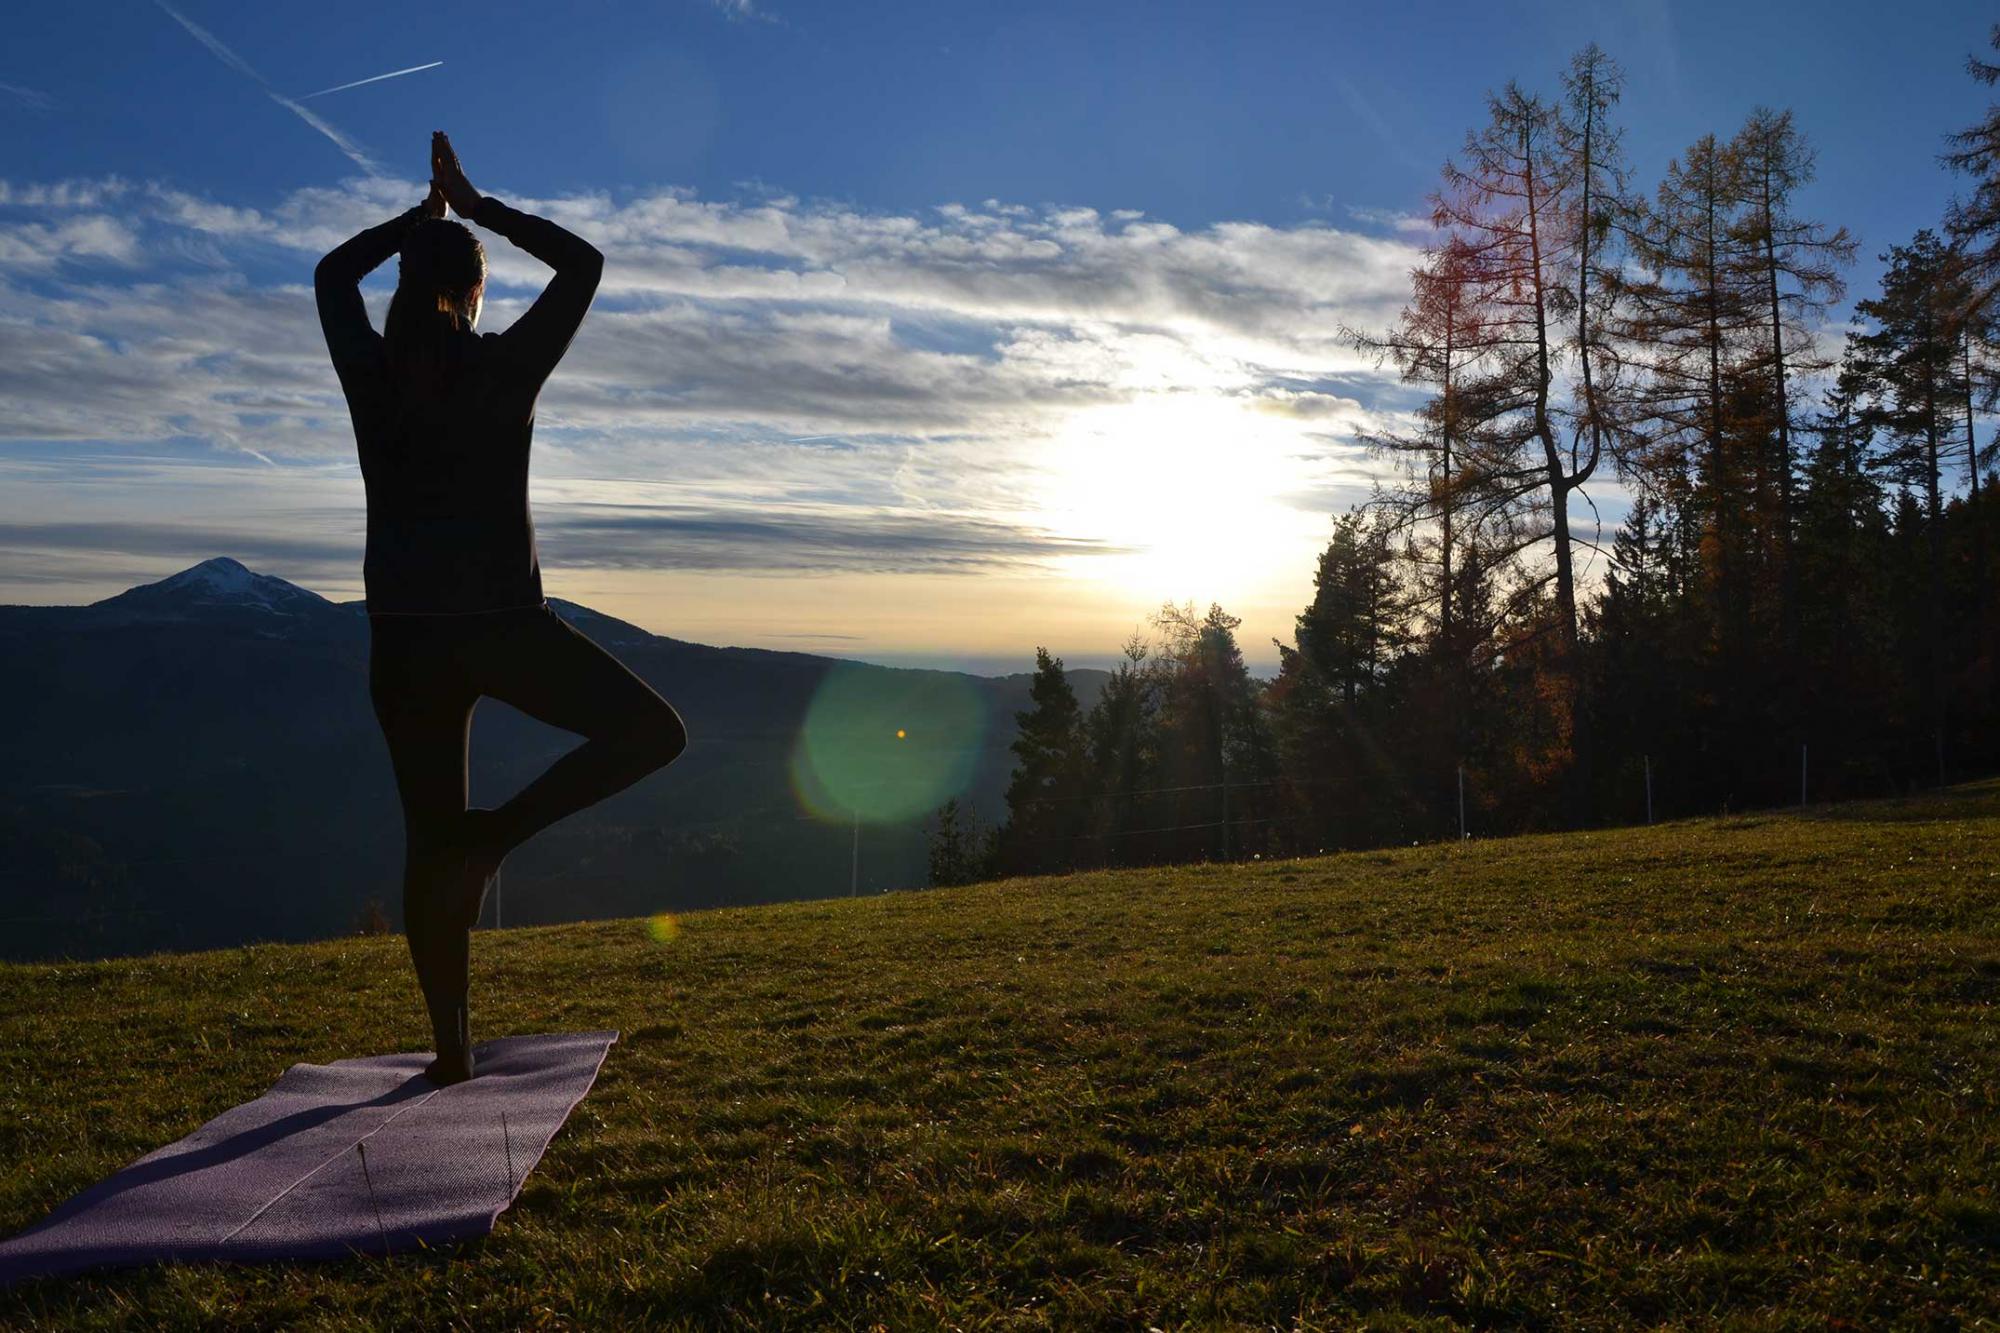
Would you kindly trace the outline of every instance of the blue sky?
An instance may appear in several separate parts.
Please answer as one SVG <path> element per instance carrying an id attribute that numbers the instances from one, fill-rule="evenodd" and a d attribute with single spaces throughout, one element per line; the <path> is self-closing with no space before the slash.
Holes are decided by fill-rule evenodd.
<path id="1" fill-rule="evenodd" d="M 1792 108 L 1820 156 L 1804 211 L 1847 226 L 1862 242 L 1850 291 L 1866 295 L 1880 249 L 1935 221 L 1954 185 L 1934 160 L 1944 133 L 1976 118 L 1989 95 L 1962 72 L 1991 19 L 1968 6 L 1827 4 L 1349 5 L 601 3 L 300 8 L 187 1 L 174 7 L 284 97 L 436 59 L 442 67 L 304 101 L 349 143 L 345 152 L 153 4 L 32 4 L 15 14 L 0 70 L 0 326 L 14 335 L 0 406 L 0 601 L 85 601 L 220 553 L 340 598 L 360 596 L 360 489 L 307 289 L 317 252 L 416 200 L 431 128 L 450 131 L 475 185 L 573 224 L 611 256 L 600 304 L 544 398 L 534 492 L 549 590 L 681 637 L 983 666 L 1028 661 L 1038 641 L 1077 660 L 1102 660 L 1162 598 L 1218 600 L 1242 614 L 1253 661 L 1305 600 L 1326 512 L 1360 496 L 1370 473 L 1350 437 L 1405 404 L 1394 384 L 1333 352 L 1332 325 L 1387 317 L 1420 237 L 1403 225 L 1505 78 L 1550 89 L 1570 51 L 1595 39 L 1626 67 L 1626 152 L 1642 184 L 1699 133 L 1730 134 L 1757 102 Z M 488 235 L 496 283 L 485 327 L 504 327 L 546 275 Z M 1173 468 L 1154 489 L 1124 494 L 1131 465 L 1164 457 Z M 394 265 L 364 286 L 379 319 Z"/>

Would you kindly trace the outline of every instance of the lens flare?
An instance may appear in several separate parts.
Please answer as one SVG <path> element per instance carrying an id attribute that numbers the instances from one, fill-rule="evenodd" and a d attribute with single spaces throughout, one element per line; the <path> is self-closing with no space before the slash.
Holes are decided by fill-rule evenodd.
<path id="1" fill-rule="evenodd" d="M 661 912 L 650 917 L 647 923 L 647 933 L 654 942 L 662 945 L 672 943 L 679 937 L 680 929 L 677 921 L 671 913 Z"/>
<path id="2" fill-rule="evenodd" d="M 988 732 L 986 699 L 969 678 L 946 672 L 895 671 L 853 663 L 838 663 L 823 677 L 810 704 L 790 761 L 793 784 L 801 804 L 816 816 L 834 822 L 894 823 L 920 818 L 965 790 Z"/>

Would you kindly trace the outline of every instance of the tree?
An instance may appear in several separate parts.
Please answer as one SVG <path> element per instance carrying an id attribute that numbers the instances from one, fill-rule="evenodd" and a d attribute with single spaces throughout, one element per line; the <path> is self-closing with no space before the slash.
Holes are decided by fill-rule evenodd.
<path id="1" fill-rule="evenodd" d="M 1350 344 L 1396 363 L 1405 382 L 1430 385 L 1434 392 L 1419 412 L 1417 433 L 1373 432 L 1360 437 L 1372 451 L 1393 458 L 1402 466 L 1406 484 L 1388 499 L 1411 536 L 1413 559 L 1436 565 L 1436 578 L 1418 580 L 1418 602 L 1437 604 L 1437 636 L 1446 642 L 1454 639 L 1455 562 L 1465 526 L 1457 517 L 1462 509 L 1480 506 L 1488 490 L 1474 441 L 1485 415 L 1486 387 L 1477 379 L 1479 364 L 1490 350 L 1480 321 L 1489 279 L 1479 250 L 1456 233 L 1425 252 L 1424 263 L 1412 272 L 1412 298 L 1387 338 L 1344 329 Z M 1434 523 L 1434 536 L 1417 536 L 1424 523 Z"/>
<path id="2" fill-rule="evenodd" d="M 1084 723 L 1090 790 L 1096 800 L 1090 829 L 1098 860 L 1116 864 L 1132 858 L 1132 844 L 1120 840 L 1123 833 L 1146 825 L 1136 822 L 1145 812 L 1140 793 L 1158 785 L 1158 676 L 1149 663 L 1150 648 L 1142 637 L 1136 634 L 1124 644 L 1122 660 L 1111 673 Z"/>
<path id="3" fill-rule="evenodd" d="M 1016 714 L 1017 734 L 1011 748 L 1018 761 L 1006 793 L 1009 816 L 998 837 L 996 863 L 1005 873 L 1031 873 L 1070 866 L 1076 837 L 1086 821 L 1086 762 L 1079 704 L 1064 672 L 1062 661 L 1038 646 L 1031 690 L 1032 708 Z"/>
<path id="4" fill-rule="evenodd" d="M 1958 316 L 1965 404 L 1965 446 L 1974 543 L 1975 616 L 1979 651 L 1993 653 L 1985 536 L 1987 522 L 1981 495 L 1981 467 L 1990 465 L 2000 440 L 1990 441 L 1982 453 L 1975 436 L 1975 406 L 1990 411 L 2000 402 L 2000 373 L 1994 368 L 2000 359 L 2000 278 L 2000 103 L 1990 103 L 1978 123 L 1947 136 L 1950 149 L 1941 159 L 1952 171 L 1974 178 L 1971 198 L 1953 200 L 1946 213 L 1946 230 L 1960 265 L 1958 283 L 1962 298 Z M 2000 64 L 1967 56 L 1967 70 L 1975 80 L 1990 87 L 2000 82 Z M 2000 51 L 2000 24 L 1995 24 L 1989 34 L 1991 45 Z"/>
<path id="5" fill-rule="evenodd" d="M 1570 184 L 1569 215 L 1562 230 L 1571 251 L 1576 294 L 1570 351 L 1575 365 L 1575 400 L 1569 460 L 1581 486 L 1603 455 L 1613 449 L 1617 426 L 1612 409 L 1620 363 L 1612 344 L 1620 286 L 1616 280 L 1624 247 L 1619 244 L 1632 211 L 1622 150 L 1622 131 L 1613 124 L 1611 113 L 1622 93 L 1624 75 L 1615 62 L 1593 43 L 1575 56 L 1563 77 L 1564 95 L 1555 126 L 1563 157 L 1562 175 Z M 1588 462 L 1577 464 L 1579 439 L 1589 438 Z"/>
<path id="6" fill-rule="evenodd" d="M 1755 511 L 1740 493 L 1740 479 L 1751 474 L 1731 447 L 1756 440 L 1756 421 L 1743 421 L 1744 408 L 1756 405 L 1754 394 L 1746 400 L 1742 378 L 1750 359 L 1749 345 L 1765 316 L 1741 218 L 1747 188 L 1737 155 L 1706 134 L 1670 163 L 1651 204 L 1636 215 L 1631 236 L 1640 276 L 1620 280 L 1630 301 L 1619 332 L 1646 370 L 1629 384 L 1626 411 L 1635 423 L 1635 447 L 1628 457 L 1628 470 L 1686 484 L 1683 498 L 1703 530 L 1704 583 L 1713 601 L 1722 677 L 1734 680 L 1750 656 L 1747 552 L 1754 542 L 1744 523 Z"/>
<path id="7" fill-rule="evenodd" d="M 1817 440 L 1805 458 L 1796 551 L 1801 590 L 1799 656 L 1809 666 L 1799 680 L 1820 789 L 1836 792 L 1849 783 L 1867 780 L 1899 731 L 1906 736 L 1912 683 L 1897 661 L 1891 595 L 1891 568 L 1895 561 L 1882 488 L 1871 466 L 1871 432 L 1861 413 L 1860 386 L 1851 362 L 1843 367 L 1809 431 Z M 1921 716 L 1922 690 L 1915 692 Z"/>
<path id="8" fill-rule="evenodd" d="M 988 875 L 993 855 L 993 830 L 982 831 L 975 815 L 954 798 L 935 812 L 928 839 L 929 883 L 935 888 L 976 882 Z"/>
<path id="9" fill-rule="evenodd" d="M 1809 321 L 1845 295 L 1839 269 L 1852 261 L 1856 244 L 1843 227 L 1832 229 L 1797 217 L 1792 210 L 1793 193 L 1813 179 L 1814 155 L 1795 125 L 1790 111 L 1779 112 L 1756 107 L 1729 147 L 1742 181 L 1742 208 L 1737 218 L 1739 254 L 1761 279 L 1765 324 L 1761 366 L 1769 375 L 1770 412 L 1777 444 L 1775 465 L 1780 501 L 1781 618 L 1788 650 L 1796 628 L 1796 586 L 1791 549 L 1796 517 L 1790 387 L 1796 372 L 1823 370 L 1829 363 L 1814 357 Z"/>
<path id="10" fill-rule="evenodd" d="M 1587 249 L 1564 230 L 1578 226 L 1578 212 L 1572 202 L 1580 164 L 1563 151 L 1557 109 L 1510 81 L 1500 94 L 1488 96 L 1489 123 L 1467 135 L 1462 164 L 1447 162 L 1442 187 L 1432 197 L 1434 226 L 1463 234 L 1486 277 L 1479 319 L 1480 353 L 1489 362 L 1483 397 L 1492 455 L 1486 473 L 1488 491 L 1501 503 L 1529 497 L 1547 514 L 1547 526 L 1525 534 L 1524 543 L 1551 541 L 1558 627 L 1567 650 L 1574 647 L 1577 629 L 1575 576 L 1569 523 L 1569 496 L 1587 481 L 1598 461 L 1596 454 L 1579 455 L 1579 438 L 1596 430 L 1574 431 L 1566 449 L 1559 436 L 1556 396 L 1564 341 L 1558 322 L 1576 303 L 1569 279 Z"/>
<path id="11" fill-rule="evenodd" d="M 1192 606 L 1166 603 L 1152 620 L 1163 636 L 1160 658 L 1162 696 L 1160 731 L 1164 778 L 1186 798 L 1171 803 L 1180 815 L 1198 814 L 1206 818 L 1177 818 L 1174 822 L 1206 836 L 1184 840 L 1184 847 L 1212 849 L 1224 860 L 1244 847 L 1232 828 L 1246 816 L 1241 790 L 1232 804 L 1230 784 L 1254 791 L 1275 771 L 1257 703 L 1257 687 L 1249 674 L 1234 634 L 1241 622 L 1217 604 L 1198 616 Z"/>
<path id="12" fill-rule="evenodd" d="M 1306 849 L 1364 844 L 1401 833 L 1408 804 L 1395 745 L 1384 745 L 1378 728 L 1393 712 L 1391 685 L 1395 660 L 1409 639 L 1390 536 L 1391 518 L 1380 509 L 1357 506 L 1334 520 L 1334 532 L 1318 561 L 1313 602 L 1296 617 L 1293 645 L 1276 642 L 1281 668 L 1268 693 L 1280 802 L 1293 843 Z M 1456 605 L 1484 620 L 1484 597 L 1473 596 L 1461 565 Z M 1471 701 L 1454 696 L 1460 709 L 1469 711 Z"/>
<path id="13" fill-rule="evenodd" d="M 1876 461 L 1895 481 L 1922 491 L 1927 563 L 1924 665 L 1942 777 L 1946 708 L 1943 627 L 1945 592 L 1943 500 L 1943 457 L 1964 401 L 1956 391 L 1958 354 L 1955 312 L 1965 299 L 1957 280 L 1961 270 L 1936 234 L 1924 228 L 1905 246 L 1895 246 L 1881 258 L 1888 264 L 1878 296 L 1857 303 L 1856 313 L 1875 327 L 1852 338 L 1856 379 L 1867 396 L 1862 418 L 1879 433 Z"/>
<path id="14" fill-rule="evenodd" d="M 1388 527 L 1381 514 L 1357 507 L 1334 520 L 1334 534 L 1321 554 L 1314 578 L 1315 600 L 1296 618 L 1296 650 L 1318 680 L 1331 688 L 1350 709 L 1379 680 L 1389 656 L 1403 640 L 1403 625 L 1390 556 Z"/>
<path id="15" fill-rule="evenodd" d="M 1990 311 L 2000 290 L 2000 103 L 1990 103 L 1983 118 L 1972 126 L 1946 136 L 1951 149 L 1941 159 L 1953 171 L 1974 178 L 1972 197 L 1951 202 L 1946 215 L 1946 231 L 1965 256 L 1968 306 L 1977 311 Z M 1967 56 L 1967 70 L 1975 80 L 1990 87 L 2000 82 L 2000 64 Z M 1991 44 L 2000 51 L 2000 24 L 1995 24 L 1990 33 Z"/>

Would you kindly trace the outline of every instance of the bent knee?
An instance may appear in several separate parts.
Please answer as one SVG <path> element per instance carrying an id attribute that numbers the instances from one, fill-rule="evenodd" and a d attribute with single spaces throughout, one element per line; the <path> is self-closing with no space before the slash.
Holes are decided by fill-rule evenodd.
<path id="1" fill-rule="evenodd" d="M 625 734 L 627 742 L 653 759 L 657 766 L 663 767 L 678 758 L 687 748 L 688 736 L 684 723 L 677 713 L 668 706 L 648 714 Z"/>

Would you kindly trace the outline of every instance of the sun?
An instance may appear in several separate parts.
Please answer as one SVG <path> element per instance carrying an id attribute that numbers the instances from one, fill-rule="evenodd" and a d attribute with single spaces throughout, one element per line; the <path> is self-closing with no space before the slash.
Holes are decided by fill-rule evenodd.
<path id="1" fill-rule="evenodd" d="M 1291 576 L 1324 540 L 1326 514 L 1307 500 L 1324 484 L 1327 447 L 1309 436 L 1300 421 L 1262 410 L 1250 399 L 1219 393 L 1148 393 L 1125 402 L 1076 412 L 1050 441 L 1039 461 L 1043 474 L 1037 521 L 1056 531 L 1121 549 L 1118 554 L 1068 557 L 1070 572 L 1138 598 L 1227 602 L 1247 587 Z"/>

